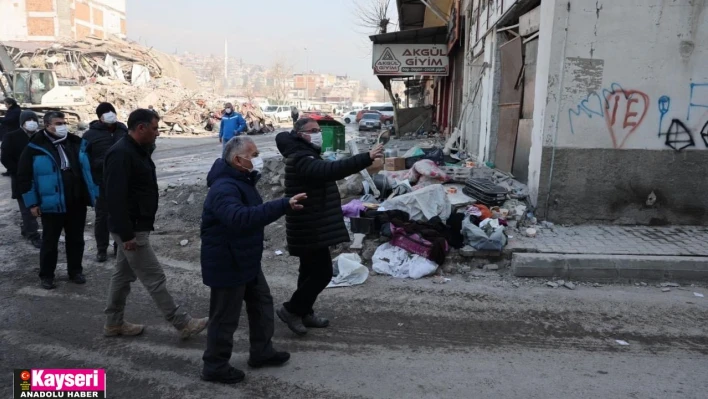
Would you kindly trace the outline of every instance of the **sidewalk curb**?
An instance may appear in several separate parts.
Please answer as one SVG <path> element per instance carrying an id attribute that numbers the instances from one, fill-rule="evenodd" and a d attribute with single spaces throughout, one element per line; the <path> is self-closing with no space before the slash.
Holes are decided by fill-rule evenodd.
<path id="1" fill-rule="evenodd" d="M 638 280 L 675 280 L 708 281 L 708 257 L 658 256 L 612 255 L 581 254 L 515 253 L 512 257 L 511 265 L 514 276 L 519 277 L 542 277 L 547 278 L 556 277 L 579 280 L 617 281 Z"/>

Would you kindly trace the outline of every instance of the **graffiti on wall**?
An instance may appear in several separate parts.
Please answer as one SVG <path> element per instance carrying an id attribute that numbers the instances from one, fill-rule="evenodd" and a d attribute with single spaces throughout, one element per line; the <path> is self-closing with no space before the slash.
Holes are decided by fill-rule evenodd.
<path id="1" fill-rule="evenodd" d="M 568 114 L 571 133 L 575 134 L 574 120 L 582 117 L 603 119 L 614 148 L 619 149 L 623 148 L 631 136 L 643 125 L 650 108 L 651 99 L 649 95 L 642 91 L 635 89 L 625 89 L 618 83 L 612 83 L 609 88 L 591 92 L 573 108 L 568 109 Z M 663 140 L 663 144 L 677 152 L 696 146 L 696 140 L 693 132 L 698 132 L 704 144 L 708 149 L 708 83 L 691 83 L 689 87 L 688 112 L 685 122 L 678 118 L 672 118 L 665 129 L 667 116 L 671 111 L 671 97 L 664 95 L 660 96 L 657 102 L 659 116 L 658 125 L 658 137 Z M 701 116 L 697 120 L 694 116 L 704 110 Z M 694 127 L 688 127 L 689 123 L 694 123 Z M 692 116 L 696 121 L 691 121 Z"/>
<path id="2" fill-rule="evenodd" d="M 648 111 L 650 99 L 648 95 L 638 90 L 630 89 L 623 89 L 619 83 L 613 83 L 608 89 L 604 89 L 600 92 L 592 92 L 574 108 L 569 109 L 568 113 L 570 122 L 571 131 L 574 135 L 573 119 L 584 114 L 590 118 L 596 116 L 604 119 L 613 144 L 613 148 L 622 148 L 628 139 L 642 124 Z"/>
<path id="3" fill-rule="evenodd" d="M 693 131 L 697 131 L 708 149 L 708 120 L 701 128 L 702 118 L 698 120 L 698 124 L 691 129 L 681 120 L 674 118 L 666 131 L 662 131 L 664 124 L 664 116 L 669 113 L 671 106 L 671 100 L 669 96 L 663 94 L 658 101 L 658 107 L 660 115 L 659 120 L 659 137 L 664 137 L 664 144 L 675 151 L 680 152 L 685 149 L 696 146 Z M 693 110 L 694 118 L 696 109 L 706 109 L 703 114 L 708 116 L 708 83 L 696 84 L 692 82 L 689 86 L 689 98 L 686 122 L 690 122 Z"/>

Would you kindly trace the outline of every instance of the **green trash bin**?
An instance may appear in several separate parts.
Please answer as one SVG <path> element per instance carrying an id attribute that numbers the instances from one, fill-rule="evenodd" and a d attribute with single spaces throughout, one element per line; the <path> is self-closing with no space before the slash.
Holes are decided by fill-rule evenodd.
<path id="1" fill-rule="evenodd" d="M 324 153 L 329 147 L 334 151 L 340 150 L 345 151 L 345 125 L 335 120 L 320 120 L 318 123 L 322 131 L 323 140 L 322 151 Z"/>

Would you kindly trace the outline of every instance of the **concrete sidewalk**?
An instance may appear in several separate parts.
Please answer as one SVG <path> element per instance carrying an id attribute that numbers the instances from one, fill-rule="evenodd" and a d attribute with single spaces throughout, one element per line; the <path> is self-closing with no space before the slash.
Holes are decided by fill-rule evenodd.
<path id="1" fill-rule="evenodd" d="M 555 277 L 610 281 L 643 280 L 697 280 L 708 281 L 708 228 L 699 226 L 665 227 L 630 226 L 587 226 L 557 227 L 539 229 L 536 237 L 530 238 L 518 234 L 511 239 L 505 251 L 512 252 L 512 270 L 517 277 Z"/>

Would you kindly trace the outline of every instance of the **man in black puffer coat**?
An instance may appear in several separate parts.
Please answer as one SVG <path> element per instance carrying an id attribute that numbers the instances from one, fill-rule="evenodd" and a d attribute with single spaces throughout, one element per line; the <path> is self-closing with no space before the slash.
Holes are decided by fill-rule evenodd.
<path id="1" fill-rule="evenodd" d="M 287 211 L 286 216 L 286 231 L 289 254 L 300 258 L 298 287 L 290 300 L 277 310 L 277 315 L 295 334 L 302 335 L 307 334 L 307 327 L 322 328 L 329 326 L 329 321 L 314 314 L 313 306 L 318 296 L 330 282 L 333 274 L 330 247 L 350 240 L 348 232 L 344 223 L 340 197 L 336 181 L 359 172 L 371 165 L 374 160 L 383 156 L 383 147 L 379 145 L 369 153 L 359 154 L 347 159 L 336 161 L 323 161 L 320 156 L 322 141 L 321 129 L 315 119 L 303 118 L 296 122 L 293 132 L 283 132 L 276 136 L 277 147 L 285 159 L 285 195 L 290 197 L 300 193 L 307 193 L 307 199 L 301 202 L 305 209 L 299 212 Z"/>
<path id="2" fill-rule="evenodd" d="M 128 129 L 126 125 L 117 121 L 116 111 L 112 104 L 104 102 L 98 105 L 96 112 L 98 120 L 91 122 L 89 129 L 82 135 L 83 139 L 90 143 L 88 150 L 91 161 L 91 169 L 94 181 L 99 187 L 99 196 L 95 209 L 95 222 L 94 231 L 97 247 L 97 261 L 104 263 L 107 259 L 107 250 L 109 243 L 108 214 L 105 193 L 105 186 L 103 182 L 103 172 L 105 155 L 111 147 L 128 134 Z M 114 245 L 114 255 L 116 250 Z"/>

